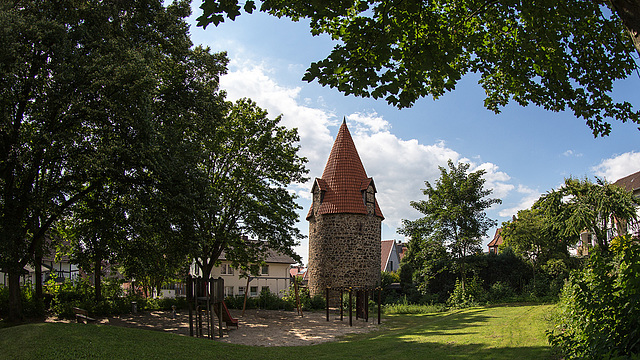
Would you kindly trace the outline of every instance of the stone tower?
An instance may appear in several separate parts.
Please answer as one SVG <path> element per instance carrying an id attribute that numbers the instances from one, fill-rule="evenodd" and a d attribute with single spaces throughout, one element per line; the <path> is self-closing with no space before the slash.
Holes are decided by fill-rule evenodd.
<path id="1" fill-rule="evenodd" d="M 384 218 L 375 197 L 376 189 L 373 179 L 367 176 L 345 121 L 343 121 L 330 154 L 321 178 L 316 178 L 312 188 L 313 202 L 306 218 L 309 222 L 309 287 L 312 295 L 323 294 L 327 287 L 337 288 L 342 287 L 374 287 L 380 284 L 381 245 L 381 223 Z"/>

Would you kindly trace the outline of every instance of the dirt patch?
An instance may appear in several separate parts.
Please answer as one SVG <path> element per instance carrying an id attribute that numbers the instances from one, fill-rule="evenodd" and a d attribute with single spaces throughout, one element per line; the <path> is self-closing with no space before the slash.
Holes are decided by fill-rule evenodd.
<path id="1" fill-rule="evenodd" d="M 338 312 L 330 313 L 330 320 L 326 321 L 326 312 L 305 312 L 301 318 L 295 311 L 259 310 L 247 310 L 243 317 L 240 310 L 230 310 L 232 316 L 239 319 L 239 328 L 224 326 L 224 336 L 221 340 L 217 336 L 215 341 L 256 346 L 301 346 L 333 341 L 344 335 L 369 332 L 378 329 L 377 317 L 370 318 L 368 322 L 353 318 L 353 326 L 349 326 L 348 316 L 344 316 L 342 322 Z M 189 336 L 189 318 L 188 311 L 179 312 L 174 316 L 171 311 L 152 311 L 106 318 L 98 319 L 97 323 L 116 326 L 131 327 L 168 332 L 185 336 Z M 54 318 L 48 318 L 46 322 L 56 322 L 63 321 Z M 218 335 L 218 327 L 214 325 L 213 329 Z M 203 333 L 207 331 L 205 326 Z"/>

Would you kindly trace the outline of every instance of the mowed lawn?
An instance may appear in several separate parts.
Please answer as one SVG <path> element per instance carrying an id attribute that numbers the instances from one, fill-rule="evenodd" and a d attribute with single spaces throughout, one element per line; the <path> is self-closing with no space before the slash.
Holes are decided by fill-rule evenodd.
<path id="1" fill-rule="evenodd" d="M 392 359 L 534 359 L 539 360 L 553 358 L 544 333 L 550 326 L 547 319 L 554 305 L 506 305 L 493 307 L 481 307 L 442 313 L 413 315 L 389 315 L 381 330 L 372 333 L 349 336 L 338 342 L 299 347 L 254 347 L 221 343 L 211 340 L 186 337 L 154 331 L 115 327 L 115 326 L 54 323 L 36 323 L 0 329 L 0 358 L 7 359 L 189 359 Z"/>

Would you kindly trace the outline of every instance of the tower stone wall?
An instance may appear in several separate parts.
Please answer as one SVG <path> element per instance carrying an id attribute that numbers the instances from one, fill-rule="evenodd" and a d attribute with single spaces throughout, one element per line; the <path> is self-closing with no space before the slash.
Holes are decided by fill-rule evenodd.
<path id="1" fill-rule="evenodd" d="M 323 295 L 327 287 L 337 288 L 342 287 L 374 287 L 380 285 L 381 241 L 381 218 L 374 215 L 352 214 L 325 214 L 309 219 L 309 287 L 312 295 L 319 294 Z"/>
<path id="2" fill-rule="evenodd" d="M 309 262 L 308 267 L 310 295 L 324 295 L 327 287 L 334 288 L 372 288 L 380 285 L 381 251 L 381 223 L 384 218 L 376 200 L 376 189 L 373 179 L 367 176 L 345 122 L 343 122 L 336 139 L 322 177 L 316 179 L 312 188 L 313 202 L 307 217 L 309 224 Z"/>

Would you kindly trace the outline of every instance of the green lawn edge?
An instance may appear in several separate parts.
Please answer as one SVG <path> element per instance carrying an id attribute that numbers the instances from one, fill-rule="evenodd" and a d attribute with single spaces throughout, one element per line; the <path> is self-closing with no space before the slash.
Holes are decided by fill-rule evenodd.
<path id="1" fill-rule="evenodd" d="M 256 347 L 223 343 L 218 341 L 181 336 L 155 331 L 100 325 L 53 323 L 34 323 L 0 329 L 0 359 L 189 359 L 198 358 L 221 359 L 334 359 L 338 358 L 379 359 L 531 359 L 541 360 L 554 358 L 544 332 L 551 327 L 548 319 L 554 305 L 535 305 L 517 304 L 499 306 L 471 308 L 440 313 L 412 315 L 387 315 L 381 329 L 370 333 L 346 336 L 338 341 L 310 346 L 290 347 Z"/>

